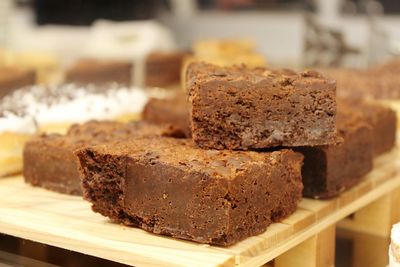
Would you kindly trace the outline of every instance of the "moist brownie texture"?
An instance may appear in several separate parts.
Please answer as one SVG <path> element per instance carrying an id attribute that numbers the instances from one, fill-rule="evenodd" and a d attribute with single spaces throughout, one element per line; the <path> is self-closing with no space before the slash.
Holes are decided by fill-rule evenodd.
<path id="1" fill-rule="evenodd" d="M 142 118 L 147 121 L 157 124 L 170 124 L 171 130 L 175 132 L 175 136 L 191 138 L 191 133 L 189 117 L 189 108 L 188 101 L 186 93 L 182 92 L 171 98 L 161 99 L 151 98 L 146 105 L 142 113 Z"/>
<path id="2" fill-rule="evenodd" d="M 115 82 L 127 86 L 131 84 L 132 72 L 133 67 L 131 63 L 122 61 L 109 61 L 90 59 L 83 59 L 79 61 L 69 69 L 67 70 L 66 75 L 66 81 L 72 83 L 83 84 L 102 84 L 111 82 Z"/>
<path id="3" fill-rule="evenodd" d="M 199 149 L 190 139 L 180 139 L 164 137 L 148 138 L 117 142 L 82 149 L 76 152 L 79 159 L 81 176 L 83 183 L 84 197 L 92 203 L 92 210 L 123 224 L 139 227 L 150 232 L 198 242 L 227 246 L 235 243 L 247 237 L 261 233 L 273 222 L 277 222 L 294 212 L 302 193 L 301 173 L 302 155 L 291 150 L 283 150 L 264 153 L 236 151 Z"/>
<path id="4" fill-rule="evenodd" d="M 298 74 L 288 70 L 276 71 L 268 70 L 263 68 L 249 69 L 244 66 L 224 67 L 219 67 L 210 64 L 194 62 L 189 65 L 187 72 L 187 86 L 189 93 L 192 135 L 195 142 L 202 148 L 226 149 L 255 149 L 280 146 L 312 146 L 332 144 L 336 142 L 335 115 L 336 115 L 335 82 L 324 78 L 318 73 L 314 71 L 305 71 Z"/>
<path id="5" fill-rule="evenodd" d="M 36 76 L 34 71 L 24 70 L 19 69 L 15 68 L 0 68 L 0 98 L 10 93 L 16 89 L 26 86 L 33 85 L 35 84 Z"/>
<path id="6" fill-rule="evenodd" d="M 353 109 L 346 108 L 346 106 L 338 105 L 337 125 L 339 135 L 343 138 L 343 142 L 335 145 L 315 147 L 305 147 L 296 149 L 304 155 L 304 164 L 302 168 L 302 176 L 304 187 L 303 196 L 315 198 L 328 198 L 336 196 L 343 191 L 351 187 L 361 180 L 363 176 L 369 172 L 372 168 L 373 158 L 373 151 L 371 127 L 369 126 L 364 117 Z"/>
<path id="7" fill-rule="evenodd" d="M 26 182 L 32 185 L 67 194 L 78 195 L 82 194 L 76 159 L 73 152 L 77 149 L 85 146 L 97 144 L 108 141 L 113 140 L 132 138 L 143 135 L 161 134 L 161 128 L 144 122 L 136 122 L 125 124 L 108 121 L 92 121 L 81 125 L 73 125 L 65 136 L 57 134 L 44 135 L 31 139 L 25 146 L 23 156 L 24 166 L 23 171 L 24 177 Z"/>

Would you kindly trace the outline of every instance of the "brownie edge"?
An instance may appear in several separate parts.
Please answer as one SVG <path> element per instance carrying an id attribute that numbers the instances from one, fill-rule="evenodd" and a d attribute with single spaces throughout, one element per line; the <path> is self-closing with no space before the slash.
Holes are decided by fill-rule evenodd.
<path id="1" fill-rule="evenodd" d="M 122 224 L 138 227 L 150 232 L 203 243 L 229 246 L 247 237 L 264 232 L 270 223 L 279 221 L 294 212 L 301 197 L 302 190 L 301 175 L 302 155 L 291 150 L 285 150 L 261 153 L 251 152 L 204 150 L 198 148 L 188 139 L 160 138 L 156 140 L 145 139 L 86 148 L 77 151 L 85 199 L 91 202 L 93 210 Z"/>

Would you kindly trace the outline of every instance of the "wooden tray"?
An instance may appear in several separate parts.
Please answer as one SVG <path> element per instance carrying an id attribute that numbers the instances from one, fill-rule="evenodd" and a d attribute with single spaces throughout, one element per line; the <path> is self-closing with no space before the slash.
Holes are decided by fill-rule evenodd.
<path id="1" fill-rule="evenodd" d="M 399 149 L 395 149 L 389 153 L 378 158 L 375 162 L 375 168 L 359 185 L 344 193 L 338 198 L 327 201 L 322 201 L 307 199 L 302 200 L 297 211 L 291 216 L 282 222 L 271 225 L 263 234 L 249 238 L 233 246 L 226 248 L 198 244 L 155 235 L 146 232 L 139 229 L 120 226 L 112 223 L 101 215 L 93 213 L 90 208 L 90 204 L 77 197 L 64 195 L 51 192 L 38 188 L 33 188 L 24 184 L 22 176 L 17 176 L 0 179 L 0 232 L 10 235 L 75 251 L 130 265 L 143 266 L 255 266 L 264 264 L 313 236 L 354 212 L 396 188 L 400 188 L 400 176 L 398 175 L 400 154 Z"/>

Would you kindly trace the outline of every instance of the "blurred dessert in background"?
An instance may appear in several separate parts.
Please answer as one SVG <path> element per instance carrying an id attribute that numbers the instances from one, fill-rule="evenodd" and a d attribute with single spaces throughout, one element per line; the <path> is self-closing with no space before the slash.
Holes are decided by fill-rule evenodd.
<path id="1" fill-rule="evenodd" d="M 200 40 L 192 44 L 193 55 L 185 58 L 181 73 L 181 79 L 182 87 L 185 88 L 186 72 L 187 66 L 194 61 L 202 61 L 220 66 L 229 66 L 245 64 L 246 66 L 251 68 L 260 67 L 264 67 L 267 65 L 265 56 L 257 52 L 255 42 L 250 39 L 241 39 L 218 39 Z"/>
<path id="2" fill-rule="evenodd" d="M 35 72 L 32 70 L 26 70 L 18 68 L 12 67 L 0 67 L 0 98 L 10 93 L 14 90 L 23 87 L 35 84 L 36 76 Z"/>
<path id="3" fill-rule="evenodd" d="M 113 22 L 104 20 L 98 20 L 91 26 L 89 36 L 82 52 L 82 57 L 107 60 L 120 60 L 132 62 L 134 66 L 134 73 L 133 77 L 134 85 L 142 87 L 145 83 L 145 63 L 148 55 L 155 51 L 166 52 L 175 51 L 176 45 L 172 33 L 164 26 L 156 22 L 152 21 Z"/>
<path id="4" fill-rule="evenodd" d="M 106 83 L 113 82 L 123 85 L 128 86 L 132 84 L 132 69 L 133 67 L 131 62 L 118 60 L 106 60 L 90 59 L 88 58 L 79 60 L 73 65 L 68 69 L 66 70 L 65 79 L 66 83 L 74 83 L 83 85 L 88 84 L 102 84 Z"/>
<path id="5" fill-rule="evenodd" d="M 121 87 L 115 84 L 111 84 L 103 86 L 88 86 L 82 87 L 71 84 L 56 86 L 35 86 L 21 90 L 17 90 L 0 100 L 0 133 L 2 134 L 0 170 L 2 170 L 0 175 L 4 175 L 21 171 L 22 163 L 22 149 L 25 142 L 30 137 L 36 133 L 65 133 L 71 124 L 76 123 L 82 123 L 93 119 L 104 120 L 113 120 L 125 122 L 139 118 L 148 97 L 142 90 L 134 87 Z M 12 162 L 14 167 L 12 169 L 10 162 Z"/>
<path id="6" fill-rule="evenodd" d="M 174 52 L 153 52 L 149 54 L 146 58 L 145 63 L 145 86 L 152 87 L 175 87 L 180 85 L 180 77 L 181 69 L 183 65 L 184 58 L 190 54 L 188 52 L 180 51 Z"/>
<path id="7" fill-rule="evenodd" d="M 397 72 L 400 68 L 400 60 L 395 59 L 384 64 L 364 70 L 356 69 L 331 69 L 323 70 L 324 73 L 337 81 L 337 93 L 339 97 L 352 100 L 371 99 L 377 100 L 382 104 L 395 110 L 397 114 L 400 114 L 400 79 Z"/>
<path id="8" fill-rule="evenodd" d="M 225 39 L 221 40 L 206 40 L 198 41 L 193 44 L 193 48 L 194 58 L 197 60 L 204 61 L 218 65 L 225 66 L 245 64 L 250 67 L 262 67 L 266 66 L 266 60 L 264 56 L 256 51 L 256 47 L 255 42 L 249 39 Z"/>
<path id="9" fill-rule="evenodd" d="M 0 49 L 0 66 L 7 67 L 17 68 L 31 71 L 35 71 L 36 75 L 36 83 L 41 84 L 49 84 L 56 83 L 61 81 L 61 72 L 59 59 L 55 56 L 49 53 L 25 51 L 13 51 L 4 49 Z"/>

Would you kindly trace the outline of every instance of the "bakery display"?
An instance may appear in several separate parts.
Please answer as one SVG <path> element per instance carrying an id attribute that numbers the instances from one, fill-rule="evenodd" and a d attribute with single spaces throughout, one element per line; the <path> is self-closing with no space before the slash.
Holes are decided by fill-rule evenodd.
<path id="1" fill-rule="evenodd" d="M 74 154 L 75 150 L 83 147 L 97 144 L 113 140 L 122 140 L 132 138 L 136 138 L 141 135 L 147 135 L 156 134 L 161 135 L 161 128 L 142 122 L 136 122 L 125 124 L 113 121 L 91 121 L 84 124 L 71 126 L 66 135 L 54 134 L 44 134 L 31 139 L 25 145 L 23 155 L 23 175 L 26 182 L 32 185 L 63 193 L 75 195 L 81 195 L 82 193 L 77 164 Z"/>
<path id="2" fill-rule="evenodd" d="M 90 59 L 88 58 L 79 60 L 66 71 L 65 80 L 69 83 L 74 83 L 83 85 L 90 84 L 101 84 L 113 82 L 123 85 L 127 86 L 131 85 L 132 81 L 133 67 L 131 62 L 114 60 L 106 60 Z"/>
<path id="3" fill-rule="evenodd" d="M 191 137 L 191 133 L 189 117 L 189 109 L 188 98 L 186 93 L 180 92 L 173 96 L 168 98 L 158 99 L 160 98 L 150 98 L 146 104 L 143 110 L 142 115 L 142 119 L 156 124 L 169 124 L 173 132 L 175 132 L 175 136 L 178 136 L 190 138 Z"/>
<path id="4" fill-rule="evenodd" d="M 396 224 L 392 227 L 391 236 L 391 242 L 389 250 L 389 267 L 399 267 L 400 265 L 400 223 L 397 224 Z"/>
<path id="5" fill-rule="evenodd" d="M 367 226 L 388 237 L 388 226 L 395 215 L 398 195 L 396 132 L 396 114 L 388 105 L 398 109 L 400 60 L 362 70 L 338 69 L 316 71 L 267 68 L 265 56 L 258 51 L 254 42 L 246 39 L 202 40 L 193 43 L 191 51 L 179 50 L 188 44 L 176 45 L 168 28 L 151 21 L 119 22 L 95 21 L 91 27 L 64 27 L 75 34 L 59 36 L 74 47 L 48 45 L 62 61 L 50 54 L 25 52 L 29 49 L 40 49 L 33 43 L 13 48 L 15 40 L 7 44 L 12 50 L 0 50 L 0 163 L 1 189 L 5 196 L 0 224 L 11 228 L 11 233 L 20 227 L 26 227 L 24 233 L 55 238 L 70 238 L 79 249 L 94 255 L 102 251 L 113 260 L 136 266 L 142 263 L 218 266 L 262 264 L 273 259 L 273 266 L 308 266 L 308 255 L 312 258 L 309 265 L 333 265 L 336 226 L 357 230 L 372 214 L 381 219 Z M 299 67 L 295 62 L 302 57 L 301 51 L 280 49 L 269 52 L 269 47 L 279 45 L 280 39 L 264 39 L 262 51 L 270 56 L 270 65 Z M 181 23 L 192 7 L 178 8 L 173 4 L 163 19 L 171 15 L 179 19 L 172 24 L 180 37 L 189 28 Z M 389 254 L 391 265 L 399 265 L 398 233 L 394 226 Z M 297 261 L 306 248 L 307 256 L 303 264 Z M 49 35 L 64 26 L 49 26 Z M 124 256 L 128 250 L 137 252 L 132 259 Z M 79 35 L 85 39 L 79 46 L 73 36 Z M 310 28 L 310 35 L 320 36 L 320 30 Z M 218 36 L 230 36 L 233 31 L 221 31 Z M 180 262 L 183 250 L 191 252 Z M 343 54 L 363 52 L 350 49 Z M 191 241 L 183 242 L 162 236 Z M 114 249 L 117 241 L 124 245 Z M 43 38 L 43 44 L 54 38 Z M 375 60 L 372 53 L 368 62 Z M 201 5 L 208 14 L 208 7 Z"/>
<path id="6" fill-rule="evenodd" d="M 95 86 L 88 86 L 84 87 L 68 84 L 69 85 L 51 86 L 35 86 L 21 90 L 17 90 L 0 100 L 0 134 L 2 135 L 1 142 L 4 142 L 1 149 L 0 174 L 4 175 L 21 172 L 22 166 L 22 151 L 25 141 L 37 133 L 45 132 L 50 133 L 65 133 L 71 124 L 84 122 L 95 119 L 100 120 L 115 120 L 124 122 L 138 119 L 148 97 L 142 90 L 132 87 L 122 87 L 115 85 L 109 85 L 105 87 Z"/>
<path id="7" fill-rule="evenodd" d="M 324 78 L 316 71 L 307 71 L 296 73 L 289 71 L 274 71 L 261 68 L 251 69 L 244 66 L 220 67 L 205 63 L 193 63 L 188 66 L 187 75 L 187 86 L 189 93 L 192 134 L 194 140 L 200 147 L 222 149 L 251 149 L 282 146 L 307 146 L 326 145 L 335 143 L 336 86 L 334 81 Z"/>
<path id="8" fill-rule="evenodd" d="M 145 63 L 145 75 L 144 73 L 145 80 L 144 85 L 150 87 L 168 87 L 173 86 L 180 85 L 180 81 L 181 69 L 183 65 L 183 59 L 189 54 L 186 52 L 153 52 L 149 54 L 146 58 Z"/>
<path id="9" fill-rule="evenodd" d="M 374 149 L 372 139 L 372 129 L 363 116 L 354 109 L 339 104 L 337 115 L 337 127 L 338 133 L 343 141 L 335 145 L 297 148 L 296 151 L 301 152 L 304 156 L 304 164 L 302 168 L 302 180 L 304 185 L 303 196 L 314 198 L 330 198 L 338 195 L 356 184 L 372 169 L 373 163 L 373 155 Z"/>
<path id="10" fill-rule="evenodd" d="M 281 220 L 296 210 L 297 203 L 301 197 L 302 186 L 301 179 L 301 170 L 302 156 L 288 149 L 262 153 L 252 152 L 205 150 L 196 147 L 190 139 L 162 138 L 139 138 L 95 146 L 79 150 L 78 155 L 85 199 L 91 202 L 94 211 L 109 217 L 113 220 L 127 225 L 136 226 L 153 233 L 167 235 L 172 237 L 225 246 L 233 244 L 245 238 L 265 231 L 268 225 Z"/>
<path id="11" fill-rule="evenodd" d="M 35 84 L 36 76 L 34 71 L 8 67 L 0 67 L 0 98 L 1 98 L 10 93 L 16 89 L 27 86 L 33 85 Z"/>

